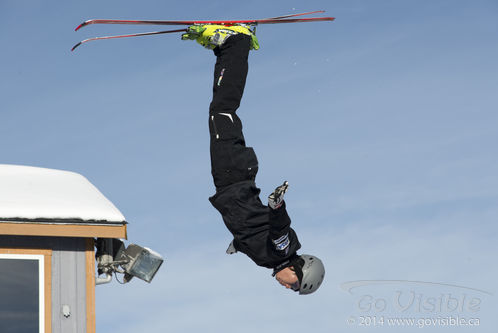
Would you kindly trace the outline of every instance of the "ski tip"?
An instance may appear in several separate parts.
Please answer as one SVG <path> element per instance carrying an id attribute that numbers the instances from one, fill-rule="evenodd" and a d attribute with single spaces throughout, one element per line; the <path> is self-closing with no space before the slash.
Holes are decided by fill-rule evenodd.
<path id="1" fill-rule="evenodd" d="M 71 52 L 73 52 L 76 48 L 82 44 L 82 42 L 80 42 L 78 43 L 72 47 Z"/>
<path id="2" fill-rule="evenodd" d="M 75 31 L 77 31 L 82 28 L 89 24 L 91 24 L 89 23 L 93 20 L 88 20 L 86 21 L 85 21 L 79 25 L 75 28 Z"/>
<path id="3" fill-rule="evenodd" d="M 335 17 L 323 17 L 323 21 L 330 21 L 331 22 L 335 20 Z"/>

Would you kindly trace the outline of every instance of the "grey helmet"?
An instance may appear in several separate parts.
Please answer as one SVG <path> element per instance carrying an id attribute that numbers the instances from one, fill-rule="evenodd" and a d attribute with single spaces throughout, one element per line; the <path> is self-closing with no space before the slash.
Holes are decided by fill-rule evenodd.
<path id="1" fill-rule="evenodd" d="M 302 267 L 302 272 L 303 276 L 300 284 L 299 293 L 301 295 L 311 294 L 317 290 L 323 282 L 325 274 L 325 269 L 323 264 L 321 260 L 315 256 L 303 254 L 299 257 L 305 261 Z"/>

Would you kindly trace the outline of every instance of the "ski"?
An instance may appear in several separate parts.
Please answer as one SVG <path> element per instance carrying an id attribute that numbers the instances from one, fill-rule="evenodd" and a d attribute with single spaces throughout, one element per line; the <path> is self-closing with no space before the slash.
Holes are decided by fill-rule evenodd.
<path id="1" fill-rule="evenodd" d="M 328 21 L 332 21 L 336 18 L 332 17 L 300 18 L 302 16 L 323 13 L 326 11 L 321 10 L 315 11 L 284 15 L 280 16 L 263 19 L 245 20 L 172 20 L 125 20 L 103 19 L 96 19 L 88 20 L 80 24 L 75 30 L 77 31 L 83 27 L 93 24 L 118 24 L 141 25 L 182 25 L 205 24 L 216 24 L 229 26 L 236 24 L 245 24 L 250 25 L 267 24 L 290 23 L 311 22 Z M 92 41 L 97 40 L 111 39 L 144 36 L 187 31 L 187 29 L 177 29 L 175 30 L 171 30 L 148 32 L 119 35 L 96 37 L 86 39 L 74 45 L 71 51 L 73 51 L 82 44 Z"/>
<path id="2" fill-rule="evenodd" d="M 305 12 L 303 13 L 289 14 L 281 16 L 274 17 L 268 18 L 266 19 L 283 19 L 288 18 L 301 16 L 308 15 L 316 14 L 321 13 L 325 13 L 325 11 L 323 10 L 317 10 L 319 11 Z"/>
<path id="3" fill-rule="evenodd" d="M 174 30 L 160 31 L 150 32 L 138 33 L 123 35 L 106 36 L 89 38 L 82 41 L 81 41 L 72 47 L 71 51 L 73 51 L 82 44 L 92 41 L 97 40 L 111 39 L 120 38 L 135 37 L 153 35 L 170 33 L 181 32 L 185 32 L 188 30 L 186 29 L 178 29 Z"/>
<path id="4" fill-rule="evenodd" d="M 104 19 L 96 19 L 88 20 L 80 24 L 75 30 L 76 31 L 88 25 L 95 24 L 116 24 L 139 25 L 183 25 L 206 24 L 232 25 L 237 24 L 257 25 L 262 24 L 296 23 L 327 21 L 332 21 L 336 18 L 332 17 L 302 18 L 289 17 L 291 18 L 276 18 L 264 19 L 242 20 L 126 20 Z M 290 14 L 294 16 L 298 14 Z"/>

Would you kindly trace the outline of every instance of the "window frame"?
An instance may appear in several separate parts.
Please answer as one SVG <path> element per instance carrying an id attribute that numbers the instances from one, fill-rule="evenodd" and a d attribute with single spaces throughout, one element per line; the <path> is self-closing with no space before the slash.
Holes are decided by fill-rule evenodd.
<path id="1" fill-rule="evenodd" d="M 39 274 L 38 278 L 39 286 L 39 333 L 47 333 L 51 332 L 51 264 L 52 250 L 46 249 L 30 249 L 0 248 L 0 259 L 29 260 L 38 260 Z"/>

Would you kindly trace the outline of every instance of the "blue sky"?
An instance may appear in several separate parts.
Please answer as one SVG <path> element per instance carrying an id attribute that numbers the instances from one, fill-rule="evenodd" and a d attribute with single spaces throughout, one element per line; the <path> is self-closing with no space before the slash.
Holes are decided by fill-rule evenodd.
<path id="1" fill-rule="evenodd" d="M 121 210 L 129 222 L 129 240 L 153 248 L 167 257 L 164 266 L 150 285 L 137 280 L 124 287 L 116 283 L 97 287 L 97 331 L 246 332 L 280 330 L 299 332 L 312 327 L 314 332 L 421 331 L 414 327 L 360 327 L 360 316 L 433 318 L 455 316 L 480 318 L 480 325 L 471 331 L 494 332 L 493 320 L 498 308 L 496 296 L 454 287 L 404 283 L 379 288 L 370 284 L 353 295 L 340 288 L 345 282 L 360 280 L 428 281 L 478 289 L 497 295 L 497 275 L 498 159 L 497 109 L 498 103 L 498 4 L 494 1 L 282 1 L 229 2 L 225 1 L 76 1 L 1 0 L 0 5 L 0 120 L 1 163 L 29 165 L 75 171 L 87 177 Z M 320 9 L 337 18 L 333 23 L 258 26 L 261 49 L 250 54 L 250 71 L 240 112 L 248 145 L 254 147 L 261 165 L 257 181 L 264 197 L 285 179 L 292 185 L 286 197 L 293 225 L 300 237 L 303 252 L 317 254 L 324 260 L 328 272 L 321 291 L 308 297 L 293 295 L 272 281 L 269 271 L 258 267 L 243 255 L 227 256 L 223 253 L 231 238 L 221 219 L 207 199 L 214 192 L 209 167 L 207 120 L 214 55 L 200 46 L 172 35 L 91 42 L 70 53 L 72 45 L 88 37 L 154 30 L 154 27 L 91 26 L 74 33 L 76 25 L 89 18 L 154 19 L 256 18 Z M 478 311 L 402 311 L 395 308 L 373 313 L 357 309 L 358 297 L 364 295 L 391 300 L 401 290 L 403 298 L 413 292 L 423 299 L 462 294 L 482 300 Z M 469 332 L 469 327 L 452 327 L 452 332 Z M 428 332 L 445 329 L 442 325 L 423 328 Z"/>

